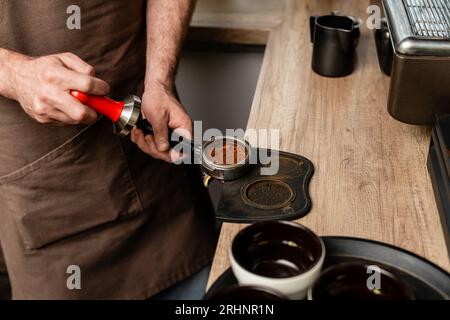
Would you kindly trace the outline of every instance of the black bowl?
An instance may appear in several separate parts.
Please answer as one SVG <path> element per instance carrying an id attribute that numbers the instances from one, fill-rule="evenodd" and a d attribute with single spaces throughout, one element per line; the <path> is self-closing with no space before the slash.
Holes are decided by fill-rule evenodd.
<path id="1" fill-rule="evenodd" d="M 350 263 L 343 263 L 335 265 L 327 269 L 323 272 L 318 280 L 309 291 L 308 298 L 312 300 L 413 300 L 414 296 L 410 288 L 392 273 L 386 270 L 381 266 L 370 266 L 364 263 L 352 262 Z M 379 283 L 374 280 L 375 273 L 379 271 L 378 275 Z"/>

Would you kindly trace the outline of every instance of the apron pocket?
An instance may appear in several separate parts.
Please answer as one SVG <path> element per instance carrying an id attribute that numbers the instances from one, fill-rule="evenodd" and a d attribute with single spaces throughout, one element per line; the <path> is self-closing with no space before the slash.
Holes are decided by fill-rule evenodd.
<path id="1" fill-rule="evenodd" d="M 119 138 L 112 134 L 111 124 L 105 119 L 100 119 L 97 123 L 84 129 L 68 141 L 39 159 L 16 171 L 0 178 L 0 185 L 7 206 L 5 214 L 12 214 L 26 250 L 37 249 L 51 243 L 82 232 L 100 225 L 116 220 L 122 216 L 134 215 L 142 211 L 142 205 L 137 194 Z"/>

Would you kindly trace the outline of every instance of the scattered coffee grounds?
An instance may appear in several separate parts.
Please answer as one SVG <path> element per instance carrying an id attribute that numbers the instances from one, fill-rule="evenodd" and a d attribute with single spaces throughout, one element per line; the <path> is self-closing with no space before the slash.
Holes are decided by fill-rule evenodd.
<path id="1" fill-rule="evenodd" d="M 208 152 L 208 156 L 214 164 L 219 165 L 233 165 L 241 162 L 245 160 L 247 156 L 247 151 L 245 147 L 236 141 L 232 141 L 230 140 L 224 139 L 222 143 L 218 143 L 212 146 Z"/>

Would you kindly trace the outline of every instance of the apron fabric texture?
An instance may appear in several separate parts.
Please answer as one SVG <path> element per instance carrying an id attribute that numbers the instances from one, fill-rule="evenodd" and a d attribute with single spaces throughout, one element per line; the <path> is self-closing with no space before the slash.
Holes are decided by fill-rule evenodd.
<path id="1" fill-rule="evenodd" d="M 211 260 L 215 244 L 215 234 L 213 210 L 206 190 L 202 185 L 198 168 L 191 166 L 175 166 L 154 159 L 146 155 L 127 139 L 114 136 L 111 123 L 105 118 L 101 118 L 93 125 L 59 126 L 39 124 L 25 114 L 18 103 L 0 96 L 0 237 L 11 283 L 13 299 L 145 299 L 198 271 Z M 142 94 L 145 65 L 145 20 L 146 0 L 96 0 L 32 0 L 0 0 L 0 47 L 32 56 L 39 56 L 65 52 L 73 52 L 95 67 L 96 75 L 111 84 L 111 95 L 117 99 L 131 93 Z M 66 11 L 70 5 L 78 5 L 81 10 L 81 30 L 69 30 L 65 23 L 70 16 Z M 81 273 L 81 289 L 68 289 L 67 279 L 73 274 L 67 271 L 71 265 L 79 266 Z"/>

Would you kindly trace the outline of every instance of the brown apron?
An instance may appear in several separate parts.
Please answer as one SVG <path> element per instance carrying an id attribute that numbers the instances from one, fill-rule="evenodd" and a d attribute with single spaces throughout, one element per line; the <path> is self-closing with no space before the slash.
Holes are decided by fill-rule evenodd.
<path id="1" fill-rule="evenodd" d="M 146 298 L 189 276 L 210 261 L 214 248 L 214 219 L 208 195 L 202 186 L 197 168 L 190 166 L 174 166 L 153 159 L 143 153 L 127 139 L 121 139 L 113 135 L 111 123 L 104 118 L 89 126 L 71 126 L 61 127 L 39 124 L 28 117 L 16 102 L 0 97 L 0 237 L 11 281 L 13 297 L 17 299 L 124 298 Z M 117 98 L 142 88 L 145 66 L 145 0 L 99 0 L 33 0 L 0 0 L 0 46 L 28 55 L 39 56 L 62 52 L 73 52 L 95 67 L 97 76 L 109 82 L 112 88 L 112 95 Z M 81 30 L 70 30 L 66 27 L 67 7 L 75 4 L 81 8 Z M 67 267 L 77 265 L 81 270 L 81 290 L 67 289 Z"/>

